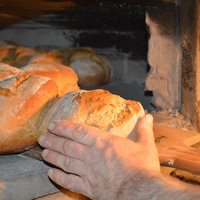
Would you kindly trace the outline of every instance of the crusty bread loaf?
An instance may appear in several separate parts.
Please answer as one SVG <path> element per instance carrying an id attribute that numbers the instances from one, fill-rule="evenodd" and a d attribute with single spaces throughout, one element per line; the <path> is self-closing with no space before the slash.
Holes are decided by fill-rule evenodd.
<path id="1" fill-rule="evenodd" d="M 92 48 L 86 47 L 84 48 L 80 48 L 73 52 L 69 58 L 69 66 L 73 69 L 74 69 L 77 74 L 79 78 L 79 85 L 82 86 L 98 86 L 107 83 L 110 79 L 110 70 L 103 56 L 96 54 L 96 53 Z"/>
<path id="2" fill-rule="evenodd" d="M 23 47 L 20 46 L 16 48 L 16 57 L 14 61 L 13 66 L 20 68 L 26 65 L 27 65 L 27 64 L 32 57 L 38 54 L 39 53 L 35 50 L 31 48 Z"/>
<path id="3" fill-rule="evenodd" d="M 15 44 L 3 42 L 1 42 L 0 45 L 0 61 L 5 63 L 19 68 L 25 66 L 34 55 L 37 54 L 37 51 L 33 49 L 25 47 L 18 46 Z"/>
<path id="4" fill-rule="evenodd" d="M 43 117 L 51 104 L 51 101 L 54 101 L 57 96 L 58 92 L 58 87 L 54 81 L 46 77 L 30 75 L 25 75 L 19 76 L 8 79 L 4 81 L 0 82 L 0 112 L 1 116 L 0 125 L 0 154 L 13 153 L 25 150 L 36 144 L 39 135 L 37 130 L 41 122 Z"/>
<path id="5" fill-rule="evenodd" d="M 42 76 L 48 77 L 55 81 L 58 86 L 59 90 L 58 94 L 60 95 L 58 96 L 62 96 L 67 93 L 75 90 L 79 90 L 78 82 L 78 78 L 75 72 L 70 68 L 66 66 L 59 64 L 53 64 L 45 63 L 47 64 L 42 63 L 44 64 L 29 64 L 21 69 L 27 73 Z"/>
<path id="6" fill-rule="evenodd" d="M 0 45 L 0 62 L 1 62 L 11 65 L 13 64 L 15 59 L 16 59 L 16 47 L 17 49 L 16 45 L 5 42 L 1 42 Z"/>
<path id="7" fill-rule="evenodd" d="M 54 49 L 56 50 L 51 50 L 47 52 L 36 54 L 38 55 L 33 56 L 30 60 L 28 64 L 43 64 L 47 63 L 60 64 L 65 64 L 67 63 L 67 59 L 59 49 Z"/>
<path id="8" fill-rule="evenodd" d="M 87 124 L 93 126 L 110 133 L 124 138 L 130 136 L 133 130 L 138 119 L 144 115 L 144 110 L 141 104 L 138 102 L 130 100 L 126 100 L 117 95 L 111 94 L 110 92 L 103 90 L 95 90 L 89 91 L 82 90 L 78 91 L 75 91 L 67 94 L 58 100 L 49 111 L 45 117 L 44 123 L 41 125 L 40 130 L 43 133 L 49 123 L 55 120 L 65 120 L 74 121 L 83 124 Z"/>
<path id="9" fill-rule="evenodd" d="M 21 75 L 25 74 L 23 71 L 15 67 L 13 67 L 7 64 L 3 63 L 0 62 L 0 81 L 2 81 L 12 77 Z"/>

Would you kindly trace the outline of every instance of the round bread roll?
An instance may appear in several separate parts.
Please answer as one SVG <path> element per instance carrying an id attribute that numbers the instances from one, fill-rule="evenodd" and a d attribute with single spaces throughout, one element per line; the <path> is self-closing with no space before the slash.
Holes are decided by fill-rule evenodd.
<path id="1" fill-rule="evenodd" d="M 0 61 L 0 81 L 2 81 L 8 79 L 12 77 L 21 75 L 25 74 L 23 71 L 15 67 L 13 67 L 5 63 L 1 63 Z"/>
<path id="2" fill-rule="evenodd" d="M 78 82 L 80 86 L 85 86 L 83 87 L 92 86 L 97 86 L 102 85 L 103 82 L 104 84 L 105 74 L 104 69 L 97 63 L 89 59 L 79 59 L 81 60 L 77 60 L 70 64 L 70 68 L 72 68 L 77 74 L 79 78 Z"/>
<path id="3" fill-rule="evenodd" d="M 21 69 L 27 73 L 42 76 L 48 77 L 55 81 L 58 86 L 59 90 L 58 94 L 61 96 L 65 95 L 65 94 L 75 90 L 79 90 L 78 82 L 78 78 L 75 72 L 70 68 L 60 64 L 51 64 L 48 63 L 44 64 L 29 64 Z"/>
<path id="4" fill-rule="evenodd" d="M 89 125 L 96 127 L 111 134 L 119 136 L 124 138 L 129 137 L 133 138 L 133 131 L 138 118 L 142 117 L 145 113 L 142 105 L 138 102 L 130 100 L 126 100 L 117 95 L 112 94 L 108 91 L 99 89 L 99 90 L 86 91 L 84 90 L 76 91 L 69 93 L 65 95 L 57 101 L 49 111 L 45 117 L 44 122 L 41 126 L 40 129 L 41 132 L 45 132 L 47 125 L 51 122 L 55 120 L 67 120 Z"/>
<path id="5" fill-rule="evenodd" d="M 73 52 L 69 58 L 69 67 L 71 67 L 77 74 L 79 78 L 79 85 L 82 86 L 99 86 L 106 83 L 110 80 L 110 70 L 103 56 L 96 54 L 96 53 L 92 48 L 86 47 L 84 48 L 80 48 Z"/>
<path id="6" fill-rule="evenodd" d="M 41 123 L 45 114 L 49 108 L 56 98 L 58 93 L 58 87 L 54 81 L 46 77 L 35 76 L 26 74 L 8 79 L 4 81 L 0 82 L 0 111 L 1 115 L 0 126 L 0 154 L 5 154 L 19 152 L 29 148 L 36 145 L 39 134 L 37 130 Z"/>

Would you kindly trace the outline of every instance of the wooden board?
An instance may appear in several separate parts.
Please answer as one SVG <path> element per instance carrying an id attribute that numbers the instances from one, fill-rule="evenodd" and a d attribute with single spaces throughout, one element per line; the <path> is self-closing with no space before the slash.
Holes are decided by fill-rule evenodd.
<path id="1" fill-rule="evenodd" d="M 159 157 L 161 165 L 164 165 L 169 166 L 188 171 L 198 174 L 200 174 L 200 149 L 199 149 L 192 147 L 195 144 L 200 142 L 200 133 L 195 132 L 191 131 L 187 131 L 180 129 L 167 127 L 162 125 L 154 124 L 154 130 L 155 142 L 158 149 Z"/>

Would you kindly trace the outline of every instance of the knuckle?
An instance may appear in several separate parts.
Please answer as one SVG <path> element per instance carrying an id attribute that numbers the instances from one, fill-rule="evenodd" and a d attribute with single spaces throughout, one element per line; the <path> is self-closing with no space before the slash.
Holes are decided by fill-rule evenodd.
<path id="1" fill-rule="evenodd" d="M 74 139 L 77 140 L 75 139 L 80 139 L 84 137 L 85 137 L 85 136 L 87 132 L 86 128 L 83 126 L 79 126 L 75 132 L 74 135 Z"/>
<path id="2" fill-rule="evenodd" d="M 73 147 L 74 143 L 74 142 L 69 140 L 65 140 L 62 146 L 62 150 L 64 154 L 64 155 L 68 155 Z"/>

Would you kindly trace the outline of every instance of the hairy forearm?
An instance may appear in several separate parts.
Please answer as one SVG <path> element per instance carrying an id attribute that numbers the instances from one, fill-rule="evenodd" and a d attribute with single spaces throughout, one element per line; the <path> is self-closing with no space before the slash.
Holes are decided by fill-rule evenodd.
<path id="1" fill-rule="evenodd" d="M 187 184 L 176 179 L 168 176 L 165 176 L 160 174 L 148 178 L 144 178 L 140 177 L 140 181 L 136 182 L 131 180 L 131 175 L 129 178 L 126 183 L 123 184 L 120 191 L 119 190 L 118 196 L 117 198 L 121 200 L 175 200 L 196 200 L 200 198 L 200 187 L 192 185 Z"/>

